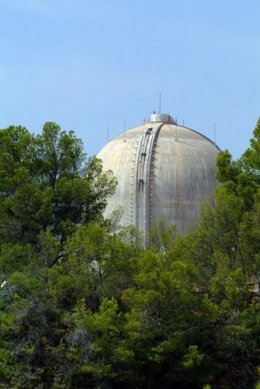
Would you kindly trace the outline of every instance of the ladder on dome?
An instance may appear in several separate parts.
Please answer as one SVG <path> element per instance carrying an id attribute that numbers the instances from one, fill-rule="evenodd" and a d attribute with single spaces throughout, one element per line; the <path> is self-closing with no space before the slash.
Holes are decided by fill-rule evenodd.
<path id="1" fill-rule="evenodd" d="M 151 127 L 145 128 L 144 133 L 136 144 L 132 160 L 131 173 L 129 189 L 129 218 L 132 224 L 134 224 L 138 229 L 144 233 L 146 242 L 150 226 L 150 212 L 149 212 L 151 196 L 151 187 L 154 174 L 154 165 L 156 145 L 157 139 L 161 128 L 163 124 L 160 124 L 155 130 Z"/>

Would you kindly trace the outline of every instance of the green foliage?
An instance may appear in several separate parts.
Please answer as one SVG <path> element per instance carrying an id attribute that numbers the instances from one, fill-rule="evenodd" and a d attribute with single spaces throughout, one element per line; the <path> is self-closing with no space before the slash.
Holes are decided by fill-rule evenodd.
<path id="1" fill-rule="evenodd" d="M 251 140 L 251 147 L 246 150 L 243 156 L 243 161 L 246 165 L 252 172 L 256 179 L 259 185 L 260 173 L 260 117 L 255 128 L 253 132 L 253 137 Z"/>
<path id="2" fill-rule="evenodd" d="M 49 227 L 60 240 L 65 241 L 66 237 L 75 231 L 78 224 L 100 218 L 106 203 L 105 198 L 114 191 L 115 180 L 110 173 L 106 174 L 102 172 L 101 162 L 95 159 L 91 159 L 85 164 L 85 156 L 83 152 L 82 142 L 71 132 L 63 132 L 57 124 L 49 122 L 44 125 L 42 134 L 35 136 L 29 133 L 26 129 L 19 127 L 10 127 L 0 132 L 0 240 L 13 242 L 36 243 L 38 235 Z"/>
<path id="3" fill-rule="evenodd" d="M 140 388 L 221 389 L 252 388 L 256 383 L 259 366 L 260 306 L 256 288 L 260 270 L 260 233 L 259 144 L 259 121 L 250 146 L 240 160 L 234 162 L 228 152 L 219 153 L 218 162 L 218 177 L 221 183 L 216 193 L 214 204 L 205 204 L 199 223 L 187 236 L 177 236 L 174 226 L 168 226 L 163 219 L 152 227 L 149 247 L 142 247 L 142 236 L 133 227 L 119 229 L 116 215 L 113 221 L 103 221 L 102 216 L 107 196 L 114 191 L 115 181 L 110 173 L 103 173 L 101 162 L 93 158 L 86 162 L 81 143 L 72 132 L 63 132 L 56 123 L 46 123 L 41 134 L 36 136 L 21 127 L 11 127 L 0 132 L 0 388 L 52 388 L 56 389 L 97 388 Z"/>
<path id="4" fill-rule="evenodd" d="M 167 225 L 167 223 L 165 219 L 164 218 L 160 218 L 150 229 L 149 240 L 150 245 L 161 251 L 163 251 L 171 246 L 174 241 L 176 237 L 176 227 L 172 225 Z"/>

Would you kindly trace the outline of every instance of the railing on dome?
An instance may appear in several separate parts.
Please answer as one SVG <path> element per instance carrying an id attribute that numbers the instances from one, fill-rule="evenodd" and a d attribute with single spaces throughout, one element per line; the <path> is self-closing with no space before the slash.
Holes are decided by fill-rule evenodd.
<path id="1" fill-rule="evenodd" d="M 161 128 L 166 122 L 161 123 L 152 127 L 150 126 L 145 126 L 144 133 L 137 143 L 132 162 L 133 162 L 130 184 L 130 189 L 131 199 L 129 204 L 130 218 L 132 222 L 138 229 L 144 233 L 145 242 L 147 242 L 149 229 L 150 229 L 150 204 L 152 192 L 152 183 L 154 172 L 154 157 L 157 139 Z"/>

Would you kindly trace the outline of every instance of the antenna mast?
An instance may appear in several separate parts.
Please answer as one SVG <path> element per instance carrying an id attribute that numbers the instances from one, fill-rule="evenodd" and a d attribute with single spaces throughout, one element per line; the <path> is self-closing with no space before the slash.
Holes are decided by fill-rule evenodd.
<path id="1" fill-rule="evenodd" d="M 161 114 L 161 91 L 159 94 L 159 108 L 158 113 Z"/>

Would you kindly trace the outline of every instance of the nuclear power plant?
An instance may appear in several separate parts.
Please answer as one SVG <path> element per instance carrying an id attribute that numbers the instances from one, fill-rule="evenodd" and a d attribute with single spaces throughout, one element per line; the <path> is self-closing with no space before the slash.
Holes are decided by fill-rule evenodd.
<path id="1" fill-rule="evenodd" d="M 169 223 L 176 225 L 178 233 L 185 233 L 199 217 L 202 203 L 212 198 L 213 193 L 217 183 L 215 176 L 216 166 L 216 156 L 220 150 L 215 143 L 195 130 L 179 125 L 169 114 L 153 113 L 150 118 L 141 125 L 123 132 L 108 142 L 98 154 L 98 158 L 102 159 L 104 170 L 112 170 L 113 174 L 117 177 L 118 183 L 115 194 L 108 199 L 108 204 L 104 216 L 109 217 L 115 209 L 122 209 L 122 216 L 120 222 L 121 226 L 133 225 L 143 232 L 146 242 L 148 238 L 149 231 L 154 222 L 162 217 Z"/>

